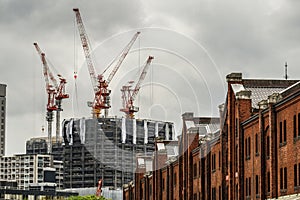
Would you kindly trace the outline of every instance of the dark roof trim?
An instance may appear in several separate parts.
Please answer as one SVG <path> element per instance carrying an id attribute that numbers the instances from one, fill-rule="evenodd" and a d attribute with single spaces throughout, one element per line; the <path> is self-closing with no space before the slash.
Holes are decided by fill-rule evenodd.
<path id="1" fill-rule="evenodd" d="M 258 119 L 259 115 L 257 114 L 256 114 L 252 116 L 246 120 L 241 123 L 241 126 L 245 126 L 254 121 Z"/>
<path id="2" fill-rule="evenodd" d="M 274 88 L 275 87 L 282 88 L 286 88 L 294 84 L 300 80 L 280 80 L 262 79 L 243 79 L 243 83 L 244 87 L 270 87 Z"/>
<path id="3" fill-rule="evenodd" d="M 285 98 L 278 102 L 274 105 L 275 107 L 276 108 L 288 102 L 289 101 L 290 101 L 295 98 L 299 96 L 300 94 L 300 90 L 298 90 L 298 91 L 291 95 L 286 98 Z"/>

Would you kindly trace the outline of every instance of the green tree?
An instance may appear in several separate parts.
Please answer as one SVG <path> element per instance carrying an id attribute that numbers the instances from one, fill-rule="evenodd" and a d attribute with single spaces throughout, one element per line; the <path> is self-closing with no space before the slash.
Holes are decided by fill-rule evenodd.
<path id="1" fill-rule="evenodd" d="M 111 199 L 107 199 L 103 197 L 98 197 L 94 195 L 90 195 L 86 196 L 72 196 L 67 199 L 68 200 L 109 200 Z"/>

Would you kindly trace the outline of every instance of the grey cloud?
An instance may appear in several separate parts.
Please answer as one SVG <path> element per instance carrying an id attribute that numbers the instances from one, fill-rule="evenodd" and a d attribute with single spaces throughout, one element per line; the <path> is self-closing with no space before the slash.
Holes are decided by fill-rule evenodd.
<path id="1" fill-rule="evenodd" d="M 112 35 L 143 27 L 159 27 L 173 30 L 174 34 L 168 36 L 167 31 L 155 32 L 146 30 L 140 41 L 142 47 L 161 47 L 185 57 L 197 67 L 204 74 L 204 78 L 199 78 L 193 74 L 189 75 L 190 69 L 185 67 L 189 65 L 168 54 L 162 54 L 150 49 L 141 53 L 143 57 L 153 53 L 156 54 L 155 62 L 171 67 L 176 67 L 177 72 L 188 78 L 190 84 L 197 90 L 200 108 L 199 115 L 210 115 L 209 111 L 201 97 L 203 86 L 205 78 L 212 99 L 213 113 L 217 113 L 217 105 L 223 102 L 226 88 L 225 75 L 233 71 L 243 72 L 245 77 L 276 78 L 282 78 L 284 61 L 288 61 L 291 78 L 299 78 L 299 29 L 300 2 L 296 0 L 237 1 L 233 0 L 220 1 L 216 0 L 195 0 L 177 1 L 167 0 L 161 1 L 131 0 L 127 1 L 113 0 L 89 1 L 74 0 L 64 1 L 51 1 L 29 0 L 24 1 L 10 0 L 0 0 L 1 5 L 0 10 L 1 43 L 0 48 L 0 82 L 8 84 L 8 96 L 7 153 L 23 152 L 26 138 L 42 134 L 40 128 L 44 121 L 46 97 L 40 61 L 31 43 L 37 41 L 48 57 L 55 66 L 68 80 L 67 88 L 72 97 L 63 103 L 64 108 L 63 117 L 69 118 L 74 116 L 73 109 L 76 104 L 73 75 L 74 65 L 74 18 L 73 7 L 79 7 L 89 36 L 93 45 L 108 39 L 103 48 L 95 52 L 95 56 L 98 60 L 99 72 L 124 45 L 117 40 L 109 39 Z M 77 43 L 76 47 L 78 55 L 75 59 L 80 71 L 78 82 L 78 93 L 82 115 L 89 116 L 91 112 L 85 106 L 87 100 L 91 100 L 90 82 L 84 62 L 83 54 L 79 42 L 79 36 L 75 35 Z M 168 116 L 176 116 L 176 121 L 180 123 L 180 112 L 195 111 L 193 101 L 187 97 L 183 97 L 189 93 L 185 90 L 187 85 L 178 83 L 171 78 L 168 81 L 182 102 L 192 102 L 179 111 L 176 104 L 170 106 Z M 115 80 L 114 87 L 120 87 L 127 77 L 121 77 L 130 66 L 136 66 L 136 51 L 123 63 L 127 68 L 121 69 Z M 149 114 L 149 105 L 143 106 L 139 117 Z M 119 88 L 115 88 L 116 92 L 113 101 L 120 103 Z M 183 36 L 190 37 L 205 48 L 202 49 Z M 121 34 L 120 39 L 125 41 L 132 36 L 128 34 Z M 161 99 L 155 99 L 163 105 L 167 103 L 163 93 Z M 141 97 L 141 101 L 146 101 L 150 93 L 145 89 L 146 95 Z M 209 60 L 205 51 L 207 51 L 217 66 Z M 157 116 L 158 108 L 154 108 L 153 115 Z M 163 75 L 155 77 L 162 82 Z M 176 32 L 184 34 L 180 38 Z M 13 146 L 15 137 L 19 138 Z M 118 108 L 113 109 L 118 114 Z M 84 90 L 88 93 L 83 95 Z"/>

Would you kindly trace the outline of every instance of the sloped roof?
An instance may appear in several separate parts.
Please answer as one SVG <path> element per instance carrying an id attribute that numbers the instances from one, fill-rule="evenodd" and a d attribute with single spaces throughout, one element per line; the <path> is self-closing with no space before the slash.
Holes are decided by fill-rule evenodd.
<path id="1" fill-rule="evenodd" d="M 198 117 L 193 119 L 194 125 L 189 128 L 188 131 L 193 131 L 191 132 L 198 131 L 199 133 L 199 135 L 206 135 L 210 133 L 214 133 L 218 130 L 220 129 L 220 119 L 217 117 Z"/>
<path id="2" fill-rule="evenodd" d="M 298 82 L 298 80 L 276 80 L 258 79 L 243 79 L 243 84 L 245 89 L 251 91 L 252 107 L 254 108 L 258 108 L 258 102 L 260 102 L 260 101 L 268 98 L 268 96 L 274 93 L 279 93 L 294 84 Z"/>
<path id="3" fill-rule="evenodd" d="M 267 97 L 274 93 L 278 93 L 282 91 L 284 88 L 268 88 L 250 87 L 246 88 L 246 89 L 251 91 L 252 107 L 254 108 L 258 108 L 258 102 L 261 102 L 259 101 L 269 98 Z"/>

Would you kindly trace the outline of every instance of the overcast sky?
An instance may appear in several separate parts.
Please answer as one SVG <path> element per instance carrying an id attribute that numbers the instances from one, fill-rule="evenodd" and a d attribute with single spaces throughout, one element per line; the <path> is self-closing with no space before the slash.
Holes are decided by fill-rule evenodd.
<path id="1" fill-rule="evenodd" d="M 0 52 L 0 82 L 7 85 L 7 95 L 6 154 L 25 153 L 25 140 L 35 136 L 47 136 L 40 129 L 45 125 L 46 95 L 41 63 L 32 43 L 37 42 L 57 71 L 67 78 L 67 91 L 70 95 L 70 99 L 64 101 L 62 118 L 83 117 L 90 117 L 90 111 L 85 102 L 93 99 L 92 87 L 83 55 L 72 8 L 79 7 L 93 50 L 93 57 L 97 73 L 101 73 L 104 69 L 129 41 L 136 31 L 142 32 L 122 66 L 111 83 L 112 95 L 112 108 L 109 115 L 123 116 L 119 111 L 121 106 L 120 87 L 130 80 L 137 80 L 141 66 L 150 54 L 155 57 L 143 85 L 136 103 L 141 108 L 137 117 L 171 121 L 175 121 L 177 129 L 180 129 L 180 118 L 182 113 L 187 111 L 194 112 L 196 116 L 218 116 L 217 106 L 224 102 L 226 87 L 225 76 L 232 72 L 242 72 L 244 78 L 253 78 L 284 79 L 284 64 L 287 60 L 289 67 L 289 78 L 300 79 L 300 39 L 300 0 L 246 0 L 242 1 L 232 0 L 188 0 L 184 1 L 164 0 L 145 0 L 57 1 L 29 0 L 25 1 L 9 0 L 0 0 Z M 75 88 L 74 71 L 79 72 Z"/>

